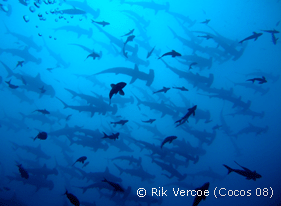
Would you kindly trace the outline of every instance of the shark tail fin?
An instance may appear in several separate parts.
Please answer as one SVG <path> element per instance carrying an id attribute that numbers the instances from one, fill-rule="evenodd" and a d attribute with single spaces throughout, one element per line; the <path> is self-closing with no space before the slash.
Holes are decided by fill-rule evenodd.
<path id="1" fill-rule="evenodd" d="M 93 29 L 91 27 L 89 30 L 88 38 L 91 38 L 93 34 Z M 87 17 L 87 16 L 86 15 L 86 17 Z"/>
<path id="2" fill-rule="evenodd" d="M 255 79 L 249 79 L 246 81 L 252 81 L 253 84 L 255 81 Z"/>
<path id="3" fill-rule="evenodd" d="M 5 78 L 11 78 L 9 77 L 13 76 L 14 73 L 12 71 L 6 64 L 1 61 L 0 61 L 2 65 L 3 65 L 6 70 L 8 74 L 9 75 Z"/>
<path id="4" fill-rule="evenodd" d="M 102 133 L 104 134 L 103 138 L 106 138 L 108 135 L 104 132 Z"/>
<path id="5" fill-rule="evenodd" d="M 141 100 L 137 97 L 134 95 L 137 100 L 137 105 L 138 107 L 141 103 Z"/>
<path id="6" fill-rule="evenodd" d="M 82 191 L 83 195 L 87 190 L 87 188 L 83 187 L 77 187 L 84 190 Z"/>
<path id="7" fill-rule="evenodd" d="M 194 164 L 196 164 L 199 160 L 199 156 L 197 155 L 194 160 Z"/>
<path id="8" fill-rule="evenodd" d="M 229 174 L 234 170 L 228 166 L 224 164 L 222 165 L 228 169 L 228 174 Z"/>
<path id="9" fill-rule="evenodd" d="M 63 101 L 57 97 L 56 98 L 63 103 L 64 107 L 64 109 L 69 107 L 69 105 L 68 105 Z"/>
<path id="10" fill-rule="evenodd" d="M 22 114 L 24 113 L 19 112 L 19 113 L 22 117 L 22 120 L 24 120 L 26 116 L 27 115 Z"/>
<path id="11" fill-rule="evenodd" d="M 149 86 L 153 83 L 154 79 L 154 71 L 155 70 L 151 69 L 150 68 L 147 80 L 146 86 Z"/>
<path id="12" fill-rule="evenodd" d="M 120 176 L 123 172 L 123 169 L 117 165 L 115 164 L 114 164 L 120 172 Z"/>

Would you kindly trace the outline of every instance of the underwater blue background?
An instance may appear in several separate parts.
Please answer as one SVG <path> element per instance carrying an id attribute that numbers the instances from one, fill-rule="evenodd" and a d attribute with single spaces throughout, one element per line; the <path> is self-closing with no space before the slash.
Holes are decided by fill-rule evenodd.
<path id="1" fill-rule="evenodd" d="M 65 194 L 66 190 L 77 197 L 82 205 L 193 205 L 194 196 L 175 197 L 173 189 L 193 190 L 209 182 L 210 195 L 198 205 L 267 205 L 274 206 L 280 204 L 280 179 L 281 164 L 280 139 L 281 135 L 280 122 L 280 87 L 280 42 L 273 43 L 272 34 L 263 30 L 281 30 L 281 2 L 276 0 L 262 1 L 214 1 L 152 0 L 142 7 L 140 1 L 113 0 L 93 1 L 47 1 L 1 0 L 1 14 L 0 78 L 0 137 L 0 199 L 1 205 L 72 205 Z M 83 187 L 100 182 L 104 178 L 120 184 L 128 193 L 129 197 L 122 199 L 124 193 L 118 193 L 111 197 L 113 189 L 90 188 L 83 193 Z M 228 175 L 224 164 L 235 169 L 242 169 L 235 162 L 263 176 L 254 181 L 233 172 Z M 229 196 L 214 198 L 214 188 L 232 190 L 251 190 L 251 195 L 242 197 Z M 141 74 L 155 74 L 133 81 L 131 75 L 117 74 L 107 69 L 119 67 L 131 69 L 132 75 L 136 69 L 136 64 Z M 169 173 L 156 164 L 154 160 L 163 162 L 187 177 L 180 182 L 177 177 L 167 178 Z M 125 95 L 115 94 L 109 103 L 108 97 L 112 84 L 127 83 L 123 90 Z M 121 171 L 117 168 L 132 169 L 149 173 L 151 177 L 142 179 Z M 182 118 L 194 104 L 198 108 L 185 124 L 176 127 L 176 121 Z M 141 165 L 113 159 L 120 156 L 141 158 Z M 152 188 L 164 187 L 167 192 L 167 197 L 152 196 Z M 177 136 L 176 140 L 160 148 L 161 143 L 167 136 Z M 254 33 L 263 33 L 256 41 L 252 40 L 238 43 Z M 29 179 L 21 178 L 18 167 L 19 163 L 29 174 Z M 256 196 L 257 188 L 269 188 L 269 195 Z M 105 134 L 120 133 L 118 140 L 102 139 Z M 159 57 L 172 50 L 179 52 L 182 56 L 173 58 L 169 56 Z M 263 75 L 268 81 L 263 84 L 247 81 L 251 78 L 261 78 Z M 85 168 L 79 161 L 72 165 L 80 156 L 86 156 L 89 163 Z M 123 36 L 133 29 L 135 38 L 123 47 L 128 36 Z M 95 98 L 96 105 L 90 106 L 81 93 Z M 48 132 L 47 140 L 34 139 L 40 131 Z M 138 188 L 145 188 L 148 195 L 144 198 L 136 196 Z M 84 106 L 93 110 L 79 112 L 75 106 Z M 152 93 L 164 87 L 171 88 L 165 93 Z M 129 120 L 123 125 L 110 124 L 121 120 Z M 88 50 L 101 56 L 93 60 Z M 104 26 L 91 21 L 100 22 L 104 21 L 111 24 Z M 13 89 L 7 84 L 9 80 L 18 87 Z M 183 86 L 189 91 L 183 91 L 173 88 Z M 190 160 L 176 151 L 183 150 Z M 47 110 L 51 114 L 43 114 L 36 110 Z M 152 124 L 143 122 L 150 119 L 156 119 Z M 210 40 L 199 36 L 211 35 Z M 147 54 L 155 47 L 153 52 L 148 59 Z M 18 61 L 24 61 L 22 66 L 17 66 Z M 128 59 L 124 55 L 124 48 L 128 53 Z M 274 38 L 280 38 L 280 34 L 276 33 Z M 201 23 L 209 19 L 209 24 Z M 185 20 L 176 14 L 184 15 Z M 153 83 L 147 86 L 149 79 Z"/>

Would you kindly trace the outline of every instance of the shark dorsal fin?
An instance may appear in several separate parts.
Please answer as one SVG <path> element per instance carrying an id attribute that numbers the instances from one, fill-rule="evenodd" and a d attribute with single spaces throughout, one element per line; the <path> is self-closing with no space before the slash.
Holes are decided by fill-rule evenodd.
<path id="1" fill-rule="evenodd" d="M 35 78 L 41 80 L 40 73 L 38 73 Z"/>
<path id="2" fill-rule="evenodd" d="M 134 70 L 139 71 L 139 69 L 136 63 L 134 69 Z"/>

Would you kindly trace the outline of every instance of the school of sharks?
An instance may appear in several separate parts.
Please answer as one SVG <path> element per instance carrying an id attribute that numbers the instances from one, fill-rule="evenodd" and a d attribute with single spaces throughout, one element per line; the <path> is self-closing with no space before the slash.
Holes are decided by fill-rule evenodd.
<path id="1" fill-rule="evenodd" d="M 1 140 L 0 153 L 0 205 L 35 205 L 93 206 L 108 205 L 128 206 L 179 205 L 278 205 L 281 199 L 280 176 L 280 116 L 280 41 L 280 1 L 229 1 L 203 1 L 135 0 L 108 0 L 100 1 L 80 0 L 1 0 L 0 5 L 1 26 L 0 67 L 0 92 L 1 96 L 0 127 Z"/>

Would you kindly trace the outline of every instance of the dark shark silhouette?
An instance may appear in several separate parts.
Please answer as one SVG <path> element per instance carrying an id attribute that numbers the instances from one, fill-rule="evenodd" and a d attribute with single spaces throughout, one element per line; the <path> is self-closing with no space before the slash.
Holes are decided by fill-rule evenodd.
<path id="1" fill-rule="evenodd" d="M 103 139 L 108 138 L 109 139 L 113 139 L 114 141 L 119 138 L 119 134 L 121 134 L 119 132 L 114 134 L 113 132 L 112 135 L 108 135 L 105 133 L 104 132 L 104 137 L 101 138 Z"/>
<path id="2" fill-rule="evenodd" d="M 273 34 L 280 33 L 280 32 L 274 29 L 272 30 L 261 30 L 261 31 Z"/>
<path id="3" fill-rule="evenodd" d="M 239 42 L 239 43 L 243 43 L 245 41 L 249 40 L 254 39 L 255 42 L 263 33 L 259 33 L 253 32 L 253 35 L 251 35 L 248 37 L 240 41 Z"/>
<path id="4" fill-rule="evenodd" d="M 164 53 L 161 57 L 157 58 L 160 59 L 165 56 L 172 56 L 173 58 L 178 56 L 182 56 L 182 55 L 174 50 L 173 50 L 170 52 Z"/>
<path id="5" fill-rule="evenodd" d="M 113 95 L 118 93 L 123 96 L 126 94 L 124 93 L 123 89 L 127 84 L 124 82 L 120 82 L 116 84 L 111 84 L 111 90 L 109 94 L 109 100 L 110 98 L 109 104 L 111 104 L 111 99 Z"/>
<path id="6" fill-rule="evenodd" d="M 38 109 L 39 110 L 35 110 L 31 113 L 38 112 L 44 114 L 44 115 L 49 114 L 51 113 L 45 109 L 42 110 Z"/>
<path id="7" fill-rule="evenodd" d="M 96 21 L 92 20 L 92 23 L 95 23 L 103 26 L 104 27 L 108 25 L 110 25 L 110 23 L 108 22 L 103 21 L 101 22 Z"/>
<path id="8" fill-rule="evenodd" d="M 121 36 L 122 37 L 131 35 L 134 31 L 134 29 L 131 30 L 127 33 Z"/>
<path id="9" fill-rule="evenodd" d="M 116 122 L 112 122 L 109 124 L 113 124 L 115 126 L 118 124 L 123 126 L 125 124 L 130 120 L 121 120 Z"/>
<path id="10" fill-rule="evenodd" d="M 255 81 L 258 81 L 260 85 L 261 84 L 267 83 L 267 81 L 265 77 L 263 75 L 262 78 L 254 78 L 246 80 L 248 81 L 252 81 L 253 84 Z"/>
<path id="11" fill-rule="evenodd" d="M 210 21 L 210 19 L 206 19 L 205 21 L 199 23 L 206 24 L 207 25 Z"/>
<path id="12" fill-rule="evenodd" d="M 123 67 L 118 67 L 107 69 L 101 72 L 94 74 L 96 75 L 108 73 L 122 74 L 127 75 L 132 77 L 130 84 L 134 83 L 137 79 L 139 79 L 145 81 L 146 81 L 146 85 L 149 86 L 153 83 L 154 77 L 154 70 L 150 69 L 148 74 L 147 74 L 143 72 L 139 71 L 139 69 L 137 65 L 135 65 L 134 69 Z"/>
<path id="13" fill-rule="evenodd" d="M 273 34 L 275 33 L 270 34 L 272 35 L 272 41 L 275 46 L 277 44 L 277 40 L 280 38 L 275 38 L 277 37 Z"/>
<path id="14" fill-rule="evenodd" d="M 163 88 L 163 89 L 153 92 L 153 94 L 158 93 L 164 92 L 165 94 L 169 89 L 170 91 L 170 88 L 164 87 Z"/>
<path id="15" fill-rule="evenodd" d="M 181 87 L 174 87 L 172 88 L 176 89 L 183 91 L 190 91 L 183 86 Z"/>
<path id="16" fill-rule="evenodd" d="M 85 15 L 86 13 L 86 12 L 80 9 L 72 8 L 74 9 L 64 9 L 56 11 L 56 13 L 60 13 L 70 15 Z"/>
<path id="17" fill-rule="evenodd" d="M 17 89 L 19 86 L 11 84 L 11 80 L 7 81 L 4 81 L 8 84 L 9 88 L 13 89 Z"/>
<path id="18" fill-rule="evenodd" d="M 260 135 L 262 133 L 266 133 L 268 131 L 269 127 L 268 125 L 264 127 L 262 127 L 256 126 L 250 123 L 249 124 L 249 125 L 245 127 L 236 133 L 230 135 L 236 137 L 236 139 L 239 135 L 251 133 L 255 133 L 256 135 Z"/>
<path id="19" fill-rule="evenodd" d="M 155 163 L 163 169 L 161 170 L 164 170 L 170 173 L 171 175 L 169 176 L 165 174 L 161 174 L 163 175 L 170 179 L 173 177 L 177 177 L 178 179 L 178 181 L 180 181 L 184 180 L 187 176 L 187 174 L 183 174 L 183 175 L 178 172 L 178 170 L 177 170 L 171 165 L 169 165 L 165 163 L 158 161 L 153 158 L 152 159 L 152 163 Z"/>
<path id="20" fill-rule="evenodd" d="M 136 163 L 137 166 L 141 166 L 142 159 L 140 156 L 139 159 L 134 158 L 132 154 L 131 156 L 119 156 L 112 159 L 111 160 L 111 161 L 116 160 L 121 160 L 121 161 L 125 160 L 129 161 L 129 165 L 133 164 L 131 163 Z"/>
<path id="21" fill-rule="evenodd" d="M 100 9 L 95 10 L 91 7 L 93 6 L 88 5 L 87 1 L 64 1 L 64 3 L 68 4 L 73 7 L 75 8 L 79 8 L 85 12 L 92 15 L 94 19 L 98 18 L 98 17 L 100 13 Z"/>
<path id="22" fill-rule="evenodd" d="M 151 124 L 155 121 L 157 120 L 155 119 L 148 119 L 150 120 L 142 121 L 142 122 L 146 123 L 150 123 Z"/>
<path id="23" fill-rule="evenodd" d="M 101 181 L 104 182 L 106 182 L 107 183 L 113 187 L 115 192 L 125 192 L 125 190 L 117 183 L 112 182 L 107 180 L 108 179 L 103 178 L 105 179 Z"/>
<path id="24" fill-rule="evenodd" d="M 203 194 L 205 194 L 204 192 L 209 189 L 209 187 L 210 183 L 208 182 L 206 183 L 201 187 L 195 189 L 195 191 L 201 190 L 202 191 L 201 195 L 202 194 L 201 196 L 197 195 L 196 196 L 195 198 L 192 206 L 196 206 L 200 203 L 202 199 L 204 200 L 206 199 L 206 195 Z"/>
<path id="25" fill-rule="evenodd" d="M 29 175 L 25 168 L 22 168 L 24 167 L 20 164 L 17 165 L 17 166 L 21 175 L 22 178 L 28 179 L 29 177 Z"/>
<path id="26" fill-rule="evenodd" d="M 208 35 L 201 35 L 203 36 L 198 35 L 197 37 L 199 37 L 204 38 L 208 40 L 214 38 L 212 36 Z"/>
<path id="27" fill-rule="evenodd" d="M 154 46 L 148 53 L 146 58 L 149 58 L 152 54 L 156 46 Z"/>
<path id="28" fill-rule="evenodd" d="M 236 162 L 234 162 L 238 165 L 242 168 L 243 168 L 243 170 L 235 169 L 233 169 L 228 166 L 224 164 L 222 165 L 228 169 L 228 174 L 231 174 L 229 173 L 234 172 L 245 177 L 246 177 L 247 181 L 248 180 L 254 179 L 252 180 L 256 181 L 256 179 L 263 177 L 255 171 L 252 171 L 249 169 L 240 165 Z"/>
<path id="29" fill-rule="evenodd" d="M 83 156 L 79 158 L 73 163 L 72 167 L 73 166 L 74 166 L 75 163 L 80 162 L 81 162 L 83 165 L 86 159 L 87 161 L 87 157 L 85 156 Z"/>
<path id="30" fill-rule="evenodd" d="M 125 48 L 128 42 L 132 42 L 134 40 L 135 36 L 136 35 L 132 35 L 128 36 L 126 41 L 125 42 L 122 50 L 123 54 L 127 59 L 128 57 L 128 52 L 125 52 Z"/>
<path id="31" fill-rule="evenodd" d="M 161 148 L 165 145 L 163 144 L 170 143 L 171 144 L 173 140 L 177 139 L 177 136 L 169 136 L 165 138 L 161 144 Z"/>
<path id="32" fill-rule="evenodd" d="M 16 64 L 16 69 L 18 66 L 22 67 L 24 62 L 25 61 L 18 61 L 17 66 Z"/>
<path id="33" fill-rule="evenodd" d="M 67 191 L 63 194 L 66 195 L 70 202 L 75 206 L 80 206 L 80 202 L 76 196 L 71 193 L 70 193 L 66 190 Z"/>
<path id="34" fill-rule="evenodd" d="M 91 57 L 95 60 L 96 58 L 100 59 L 102 56 L 102 52 L 99 53 L 101 54 L 95 53 L 97 52 L 93 52 L 89 54 L 86 58 L 87 60 L 90 56 Z"/>
<path id="35" fill-rule="evenodd" d="M 181 118 L 181 119 L 176 121 L 175 123 L 180 123 L 176 126 L 178 126 L 186 122 L 187 121 L 188 123 L 188 119 L 191 115 L 195 116 L 195 110 L 197 109 L 197 105 L 193 106 L 193 107 L 188 109 L 188 111 L 185 116 Z"/>
<path id="36" fill-rule="evenodd" d="M 45 140 L 47 139 L 47 133 L 45 132 L 39 132 L 39 134 L 34 138 L 34 142 L 36 139 Z"/>

